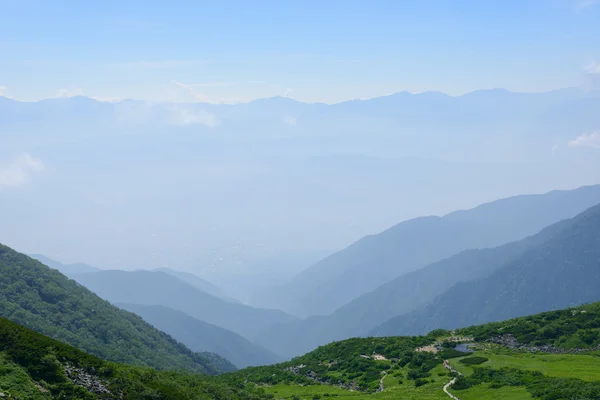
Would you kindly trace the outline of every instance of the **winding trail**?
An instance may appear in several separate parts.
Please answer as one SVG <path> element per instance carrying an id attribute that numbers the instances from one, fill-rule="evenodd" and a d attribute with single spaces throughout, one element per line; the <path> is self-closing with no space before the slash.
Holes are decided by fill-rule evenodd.
<path id="1" fill-rule="evenodd" d="M 450 365 L 448 360 L 444 360 L 444 367 L 450 371 L 455 373 L 459 375 L 458 376 L 454 378 L 443 387 L 443 391 L 451 398 L 455 400 L 460 400 L 459 398 L 448 391 L 449 387 L 456 382 L 457 378 L 462 375 L 461 373 L 457 371 Z"/>
<path id="2" fill-rule="evenodd" d="M 383 375 L 381 379 L 380 379 L 378 392 L 383 392 L 385 388 L 384 385 L 384 380 L 387 375 L 387 371 L 383 371 Z"/>

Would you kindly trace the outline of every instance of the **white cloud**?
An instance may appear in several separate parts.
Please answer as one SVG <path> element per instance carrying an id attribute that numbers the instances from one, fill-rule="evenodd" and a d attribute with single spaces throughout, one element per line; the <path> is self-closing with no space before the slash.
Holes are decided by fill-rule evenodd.
<path id="1" fill-rule="evenodd" d="M 204 125 L 211 128 L 218 126 L 220 122 L 215 115 L 204 110 L 194 110 L 186 106 L 171 106 L 169 109 L 169 122 L 176 125 Z"/>
<path id="2" fill-rule="evenodd" d="M 600 74 L 600 63 L 598 63 L 594 61 L 593 60 L 590 64 L 583 68 L 587 74 Z"/>
<path id="3" fill-rule="evenodd" d="M 115 111 L 117 118 L 123 122 L 136 124 L 165 123 L 173 125 L 185 126 L 192 125 L 204 125 L 211 128 L 218 126 L 220 123 L 219 119 L 213 114 L 205 110 L 194 108 L 197 106 L 186 104 L 152 103 L 140 102 L 122 102 L 117 104 Z"/>
<path id="4" fill-rule="evenodd" d="M 600 132 L 595 132 L 588 134 L 582 135 L 568 142 L 568 147 L 579 147 L 600 148 Z"/>
<path id="5" fill-rule="evenodd" d="M 580 12 L 599 3 L 600 1 L 600 0 L 581 0 L 576 3 L 574 7 L 575 11 Z"/>
<path id="6" fill-rule="evenodd" d="M 44 164 L 38 159 L 33 157 L 27 153 L 23 153 L 5 164 L 0 164 L 0 186 L 18 186 L 27 182 L 35 174 L 44 170 Z"/>
<path id="7" fill-rule="evenodd" d="M 558 151 L 560 146 L 558 144 L 554 144 L 551 149 L 551 155 L 554 156 L 555 156 Z"/>
<path id="8" fill-rule="evenodd" d="M 297 120 L 296 117 L 290 116 L 287 116 L 283 117 L 283 122 L 288 125 L 292 125 L 292 126 L 297 124 Z"/>
<path id="9" fill-rule="evenodd" d="M 84 91 L 80 88 L 76 88 L 70 89 L 61 88 L 56 91 L 56 93 L 55 97 L 60 98 L 66 98 L 78 96 L 82 96 Z"/>
<path id="10" fill-rule="evenodd" d="M 103 102 L 116 103 L 123 101 L 126 98 L 118 97 L 113 97 L 107 96 L 109 97 L 99 96 L 90 96 L 90 98 L 95 100 Z"/>
<path id="11" fill-rule="evenodd" d="M 0 86 L 0 97 L 4 97 L 10 99 L 16 100 L 15 97 L 11 96 L 7 94 L 8 88 L 9 87 L 4 86 Z"/>

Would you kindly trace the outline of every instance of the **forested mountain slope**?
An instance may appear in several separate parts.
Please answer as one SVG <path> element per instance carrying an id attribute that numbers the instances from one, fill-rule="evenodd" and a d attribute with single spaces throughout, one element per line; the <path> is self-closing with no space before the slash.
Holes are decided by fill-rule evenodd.
<path id="1" fill-rule="evenodd" d="M 234 369 L 229 362 L 214 354 L 201 354 L 193 352 L 166 334 L 156 329 L 132 313 L 117 308 L 59 272 L 50 268 L 27 256 L 0 244 L 0 315 L 27 327 L 108 360 L 163 369 L 185 369 L 196 372 L 213 373 Z"/>
<path id="2" fill-rule="evenodd" d="M 265 398 L 247 391 L 226 386 L 205 375 L 180 372 L 157 371 L 146 367 L 133 366 L 107 362 L 94 356 L 87 354 L 76 348 L 45 336 L 0 317 L 0 398 L 7 400 L 33 400 L 66 399 L 91 400 L 97 399 L 108 400 L 247 400 Z"/>
<path id="3" fill-rule="evenodd" d="M 510 318 L 577 305 L 600 300 L 600 204 L 589 209 L 572 219 L 561 232 L 546 242 L 528 250 L 486 278 L 470 282 L 459 283 L 437 298 L 430 304 L 408 314 L 393 318 L 371 332 L 376 335 L 417 334 L 434 328 L 454 328 Z"/>

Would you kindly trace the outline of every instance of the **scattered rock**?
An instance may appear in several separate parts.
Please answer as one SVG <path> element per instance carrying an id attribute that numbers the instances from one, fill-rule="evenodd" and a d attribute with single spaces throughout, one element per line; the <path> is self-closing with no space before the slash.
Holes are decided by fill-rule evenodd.
<path id="1" fill-rule="evenodd" d="M 516 338 L 511 334 L 504 334 L 506 335 L 496 336 L 485 341 L 487 342 L 494 343 L 508 348 L 512 350 L 531 352 L 539 352 L 553 354 L 577 354 L 586 353 L 591 351 L 600 350 L 600 345 L 588 349 L 574 348 L 571 349 L 557 348 L 550 344 L 536 346 L 532 345 L 520 344 Z"/>

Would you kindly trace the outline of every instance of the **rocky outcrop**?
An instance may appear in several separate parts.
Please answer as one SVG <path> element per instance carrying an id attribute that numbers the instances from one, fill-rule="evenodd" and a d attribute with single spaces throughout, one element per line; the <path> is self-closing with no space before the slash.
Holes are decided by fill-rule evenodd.
<path id="1" fill-rule="evenodd" d="M 302 375 L 316 382 L 316 383 L 329 385 L 348 390 L 355 391 L 361 391 L 360 387 L 354 382 L 350 382 L 346 383 L 339 381 L 337 383 L 321 378 L 316 372 L 308 370 L 306 372 L 302 370 L 308 366 L 302 364 L 301 365 L 288 367 L 284 370 L 291 372 L 296 375 Z"/>
<path id="2" fill-rule="evenodd" d="M 550 344 L 536 346 L 528 344 L 521 344 L 512 334 L 504 334 L 506 335 L 496 336 L 485 341 L 487 342 L 497 344 L 515 351 L 536 352 L 555 354 L 576 354 L 587 353 L 591 351 L 600 350 L 600 345 L 590 348 L 585 349 L 579 348 L 574 348 L 568 349 L 555 347 Z"/>
<path id="3" fill-rule="evenodd" d="M 65 364 L 63 367 L 68 378 L 76 385 L 82 386 L 91 393 L 97 395 L 101 398 L 114 399 L 122 398 L 120 395 L 114 396 L 108 388 L 106 383 L 96 376 L 96 372 L 93 368 L 89 371 L 82 368 L 76 367 L 70 364 Z"/>

